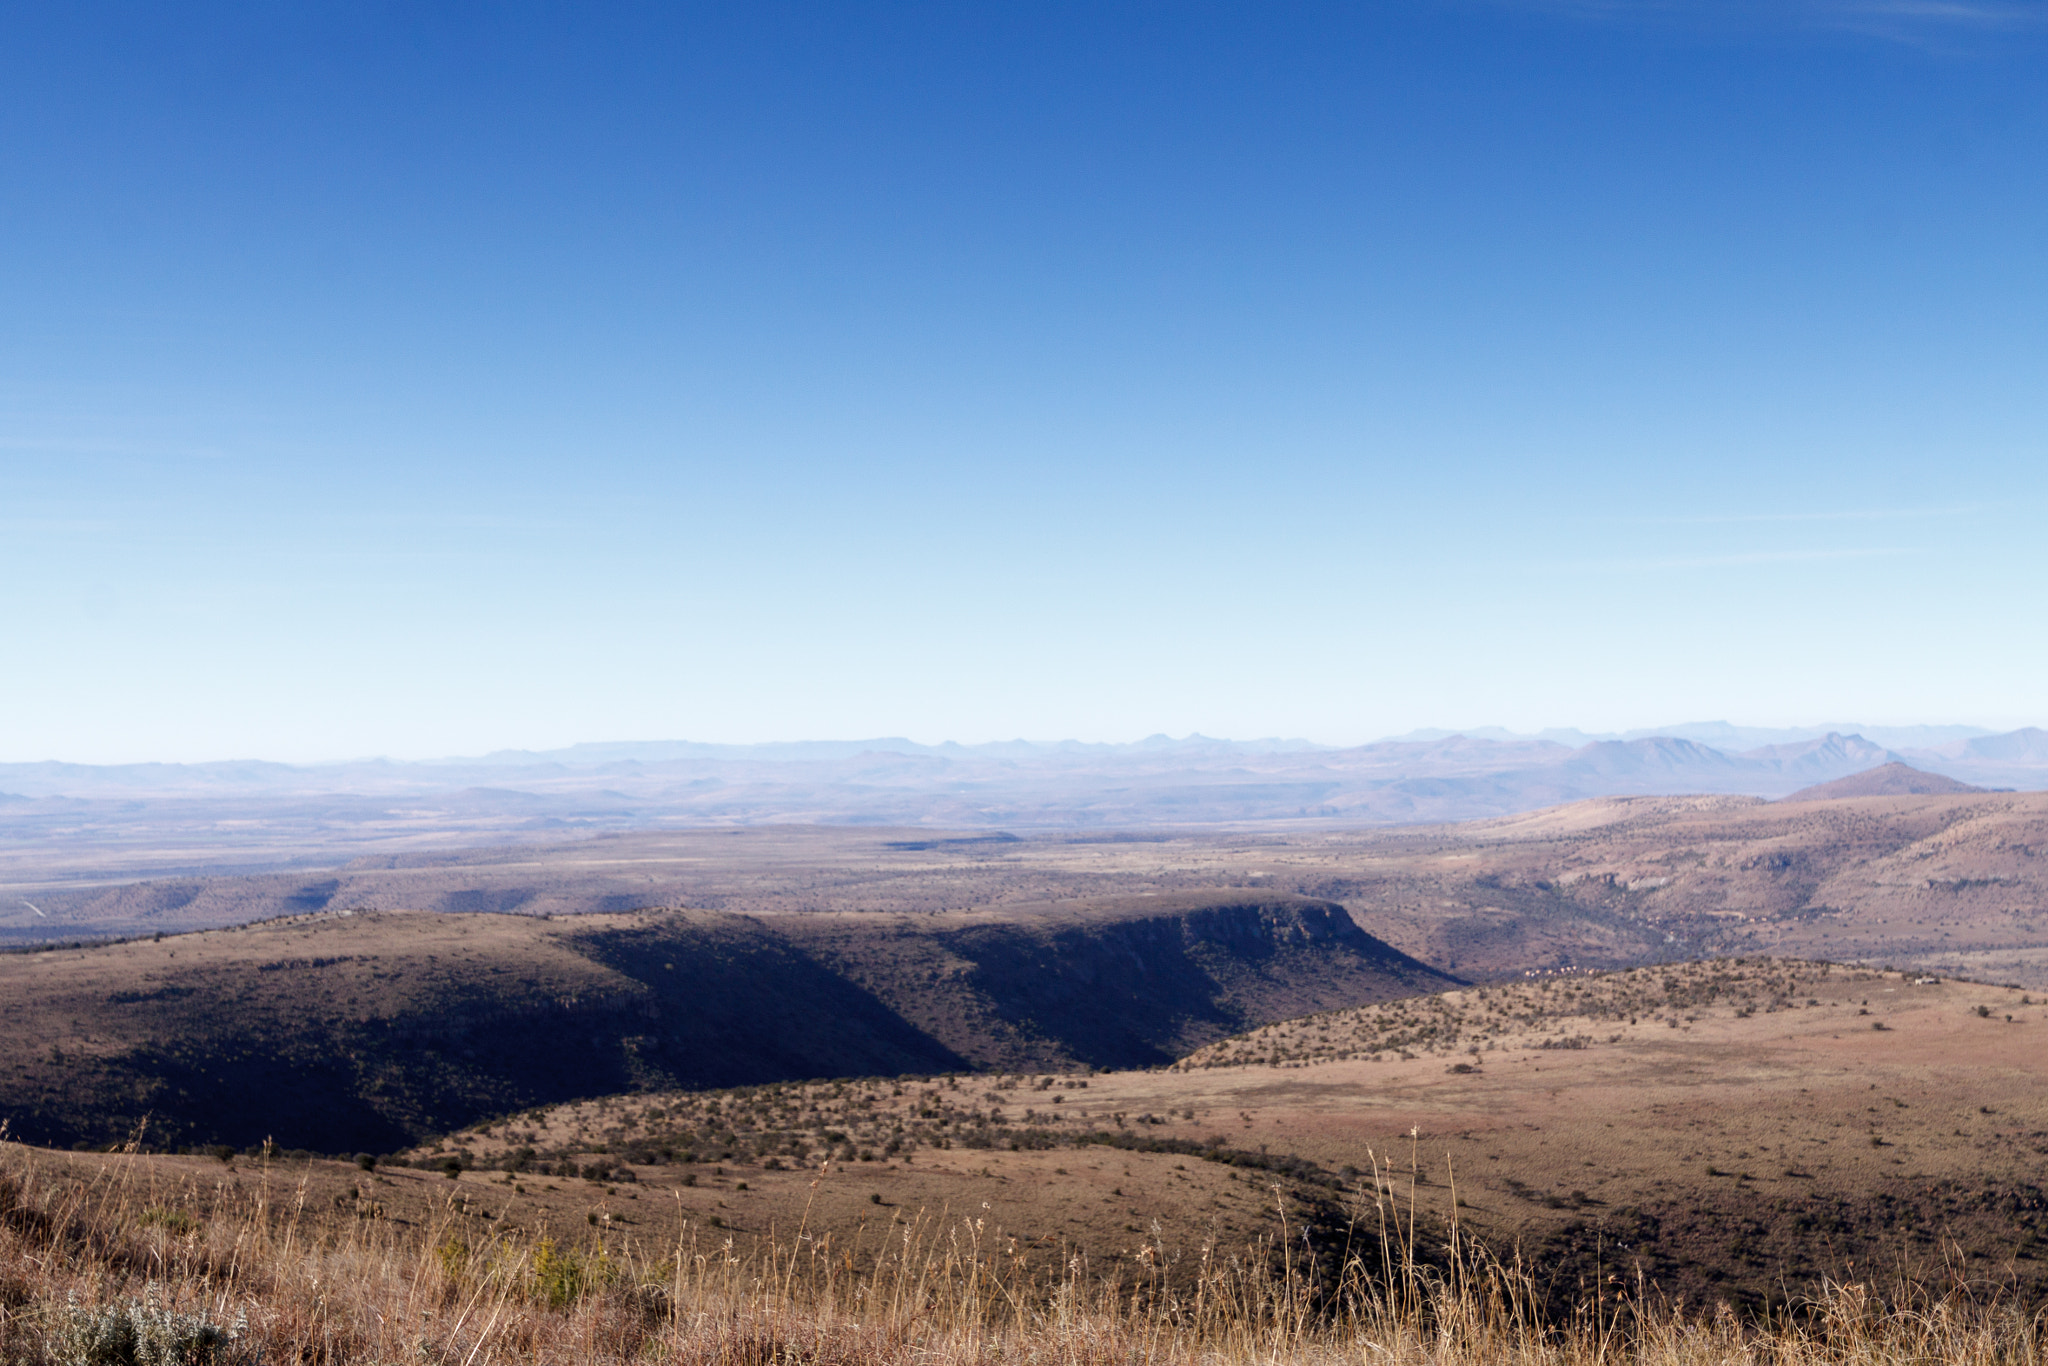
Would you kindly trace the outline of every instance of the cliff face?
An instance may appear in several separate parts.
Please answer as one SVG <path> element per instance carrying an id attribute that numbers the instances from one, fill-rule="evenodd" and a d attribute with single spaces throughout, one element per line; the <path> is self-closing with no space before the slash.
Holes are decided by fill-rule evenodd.
<path id="1" fill-rule="evenodd" d="M 1335 903 L 1287 895 L 1231 890 L 1006 908 L 1000 917 L 935 917 L 899 920 L 886 936 L 855 936 L 843 919 L 828 929 L 807 917 L 787 927 L 933 1037 L 982 1066 L 1008 1068 L 1156 1066 L 1258 1022 L 1448 988 L 1457 981 L 1369 936 Z"/>

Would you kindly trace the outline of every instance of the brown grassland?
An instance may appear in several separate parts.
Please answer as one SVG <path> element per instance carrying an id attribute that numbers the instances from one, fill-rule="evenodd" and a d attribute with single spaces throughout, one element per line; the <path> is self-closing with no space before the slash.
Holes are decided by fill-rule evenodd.
<path id="1" fill-rule="evenodd" d="M 644 837 L 579 846 L 699 908 L 544 918 L 337 905 L 264 925 L 0 958 L 0 1113 L 23 1135 L 101 1151 L 0 1146 L 0 1361 L 69 1366 L 188 1362 L 1120 1362 L 1382 1361 L 1543 1366 L 2042 1362 L 2048 1286 L 2048 1019 L 2039 916 L 2048 913 L 2048 797 L 1967 793 L 1770 804 L 1726 798 L 1609 800 L 1431 831 L 1012 841 L 810 832 Z M 577 877 L 530 848 L 498 868 L 569 904 Z"/>
<path id="2" fill-rule="evenodd" d="M 2048 1008 L 2022 990 L 1793 961 L 1754 959 L 1534 980 L 1334 1012 L 1255 1030 L 1162 1069 L 1077 1075 L 903 1078 L 605 1099 L 532 1112 L 455 1135 L 413 1158 L 468 1167 L 496 1221 L 537 1227 L 594 1218 L 673 1236 L 708 1223 L 753 1246 L 806 1217 L 847 1246 L 927 1210 L 993 1210 L 1026 1258 L 1055 1264 L 1081 1249 L 1096 1266 L 1164 1253 L 1170 1269 L 1205 1244 L 1242 1246 L 1277 1235 L 1276 1186 L 1296 1230 L 1325 1248 L 1345 1244 L 1364 1173 L 1395 1155 L 1442 1215 L 1454 1208 L 1471 1237 L 1529 1259 L 1543 1303 L 1567 1305 L 1603 1274 L 1641 1272 L 1665 1294 L 1758 1312 L 1874 1265 L 1926 1267 L 1953 1255 L 2027 1299 L 2048 1298 Z M 812 1185 L 823 1161 L 838 1164 L 828 1183 Z"/>
<path id="3" fill-rule="evenodd" d="M 1539 979 L 1325 1014 L 1255 1030 L 1166 1068 L 1120 1073 L 897 1077 L 606 1098 L 506 1117 L 376 1167 L 276 1155 L 64 1154 L 9 1147 L 1 1209 L 9 1360 L 89 1360 L 57 1350 L 95 1324 L 85 1307 L 132 1304 L 130 1330 L 244 1326 L 232 1350 L 274 1361 L 867 1361 L 1377 1359 L 1428 1361 L 2038 1361 L 2047 1244 L 2048 1077 L 2036 1039 L 2047 1014 L 2029 992 L 1811 963 L 1757 959 Z"/>
<path id="4" fill-rule="evenodd" d="M 2048 795 L 1967 794 L 1770 803 L 1734 798 L 1642 798 L 1585 802 L 1511 818 L 1423 830 L 961 840 L 900 832 L 785 830 L 624 837 L 331 877 L 315 888 L 327 909 L 240 928 L 0 956 L 0 1110 L 32 1141 L 105 1144 L 150 1116 L 162 1141 L 386 1151 L 484 1118 L 578 1097 L 846 1075 L 1151 1067 L 1258 1023 L 1537 970 L 1612 969 L 1709 956 L 1765 954 L 1893 966 L 2048 990 L 2042 919 L 2048 896 Z M 178 927 L 206 908 L 232 910 L 225 879 L 199 887 L 130 887 L 123 915 Z M 544 918 L 505 910 L 629 898 L 629 884 L 659 909 Z M 494 913 L 431 914 L 441 904 Z"/>
<path id="5" fill-rule="evenodd" d="M 1221 1042 L 1172 1067 L 1123 1073 L 900 1077 L 610 1098 L 511 1116 L 415 1152 L 416 1167 L 249 1155 L 64 1154 L 7 1146 L 0 1190 L 0 1359 L 25 1362 L 774 1361 L 856 1362 L 1382 1360 L 1429 1362 L 2039 1362 L 2048 1103 L 2040 1005 L 2025 991 L 1792 961 L 1747 960 L 1533 980 L 1308 1017 Z"/>

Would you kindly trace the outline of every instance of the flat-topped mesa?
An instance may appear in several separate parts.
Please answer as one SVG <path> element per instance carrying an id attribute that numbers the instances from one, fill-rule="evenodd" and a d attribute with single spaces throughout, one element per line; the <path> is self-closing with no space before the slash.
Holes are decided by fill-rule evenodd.
<path id="1" fill-rule="evenodd" d="M 1254 889 L 1213 889 L 1151 897 L 1044 903 L 925 916 L 881 914 L 745 915 L 715 911 L 634 912 L 559 918 L 390 912 L 306 916 L 238 929 L 0 959 L 0 1065 L 0 1112 L 17 1136 L 55 1144 L 122 1141 L 146 1118 L 164 1143 L 276 1141 L 317 1151 L 384 1150 L 494 1114 L 609 1093 L 913 1072 L 1159 1066 L 1216 1039 L 1271 1020 L 1452 986 L 1454 980 L 1364 934 L 1337 903 Z"/>

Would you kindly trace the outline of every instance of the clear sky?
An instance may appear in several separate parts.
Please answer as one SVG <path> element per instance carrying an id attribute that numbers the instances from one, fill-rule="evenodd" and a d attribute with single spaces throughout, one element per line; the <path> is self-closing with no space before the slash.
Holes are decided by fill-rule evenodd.
<path id="1" fill-rule="evenodd" d="M 1409 0 L 1403 4 L 748 4 L 726 5 L 26 5 L 0 19 L 0 760 L 418 756 L 627 738 L 1130 739 L 1158 731 L 1353 741 L 1423 725 L 1617 728 L 1678 720 L 2048 723 L 2048 5 L 1987 0 Z"/>

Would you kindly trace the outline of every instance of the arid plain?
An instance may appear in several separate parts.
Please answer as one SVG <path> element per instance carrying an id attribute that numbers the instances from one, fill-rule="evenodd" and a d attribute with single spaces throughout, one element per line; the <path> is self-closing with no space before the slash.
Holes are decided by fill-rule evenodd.
<path id="1" fill-rule="evenodd" d="M 914 1076 L 600 1098 L 497 1118 L 365 1169 L 346 1160 L 46 1154 L 31 1160 L 148 1190 L 152 1206 L 195 1221 L 269 1201 L 329 1222 L 389 1221 L 475 1242 L 555 1235 L 630 1259 L 677 1246 L 752 1254 L 799 1237 L 857 1261 L 912 1239 L 970 1239 L 1050 1278 L 1076 1261 L 1129 1280 L 1188 1278 L 1217 1259 L 1374 1257 L 1383 1234 L 1440 1259 L 1453 1219 L 1474 1242 L 1538 1270 L 1537 1284 L 1562 1306 L 1618 1276 L 1689 1304 L 1760 1310 L 1812 1292 L 1825 1280 L 1964 1277 L 2033 1302 L 2048 1291 L 2048 1006 L 2021 990 L 1787 960 L 1751 959 L 1534 980 L 1330 1012 L 1232 1037 L 1167 1068 L 1127 1072 Z"/>
<path id="2" fill-rule="evenodd" d="M 1001 836 L 809 828 L 624 835 L 474 854 L 378 858 L 311 880 L 274 875 L 129 885 L 63 907 L 77 928 L 156 929 L 127 943 L 55 946 L 0 957 L 0 1098 L 14 1135 L 67 1145 L 226 1146 L 235 1153 L 24 1156 L 145 1184 L 194 1220 L 268 1185 L 328 1219 L 449 1224 L 477 1238 L 546 1229 L 602 1246 L 826 1236 L 851 1255 L 881 1236 L 956 1236 L 966 1219 L 1013 1256 L 1179 1276 L 1208 1257 L 1355 1250 L 1394 1208 L 1435 1256 L 1451 1222 L 1500 1255 L 1526 1257 L 1566 1299 L 1613 1275 L 1641 1275 L 1665 1294 L 1759 1309 L 1851 1271 L 1974 1276 L 2038 1299 L 2048 1272 L 2048 1064 L 2044 922 L 2048 795 L 1964 793 L 1764 801 L 1724 797 L 1602 799 L 1481 823 L 1400 830 Z"/>
<path id="3" fill-rule="evenodd" d="M 1765 953 L 1886 962 L 2048 988 L 2048 793 L 1883 796 L 1778 802 L 1728 796 L 1603 798 L 1513 816 L 1451 825 L 1352 830 L 1271 826 L 1241 831 L 1010 834 L 797 826 L 626 834 L 453 853 L 380 854 L 317 873 L 162 879 L 80 889 L 0 910 L 0 925 L 18 942 L 205 928 L 316 910 L 414 910 L 543 914 L 687 907 L 778 919 L 822 912 L 901 917 L 1216 888 L 1254 888 L 1339 901 L 1364 930 L 1443 971 L 1481 981 L 1531 969 L 1628 965 L 1707 954 Z"/>

